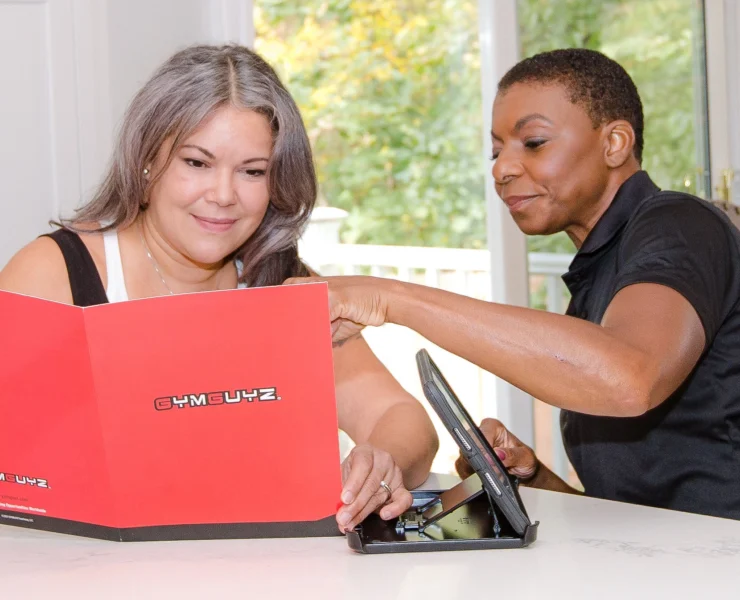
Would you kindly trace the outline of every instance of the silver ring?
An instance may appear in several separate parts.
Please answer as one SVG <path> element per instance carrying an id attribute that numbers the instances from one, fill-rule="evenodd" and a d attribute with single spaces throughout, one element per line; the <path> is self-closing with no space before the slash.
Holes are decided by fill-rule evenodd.
<path id="1" fill-rule="evenodd" d="M 381 481 L 380 483 L 380 487 L 387 492 L 387 497 L 384 503 L 385 504 L 387 504 L 391 499 L 393 493 L 390 487 L 385 481 Z"/>

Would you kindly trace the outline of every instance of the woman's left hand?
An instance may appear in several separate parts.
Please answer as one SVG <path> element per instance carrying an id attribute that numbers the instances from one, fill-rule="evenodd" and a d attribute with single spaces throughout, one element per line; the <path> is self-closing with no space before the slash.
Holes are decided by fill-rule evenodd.
<path id="1" fill-rule="evenodd" d="M 375 448 L 368 444 L 362 444 L 355 447 L 342 464 L 342 476 L 344 485 L 341 497 L 343 504 L 336 516 L 339 527 L 342 532 L 350 531 L 374 511 L 379 511 L 380 517 L 387 520 L 397 517 L 412 505 L 412 496 L 404 486 L 401 470 L 388 452 Z"/>

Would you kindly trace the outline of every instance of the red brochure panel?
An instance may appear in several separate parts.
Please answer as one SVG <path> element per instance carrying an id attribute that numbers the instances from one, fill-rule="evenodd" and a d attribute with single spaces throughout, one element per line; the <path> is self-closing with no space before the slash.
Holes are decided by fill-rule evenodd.
<path id="1" fill-rule="evenodd" d="M 113 518 L 101 429 L 93 386 L 82 309 L 0 291 L 0 329 L 2 340 L 0 367 L 0 510 L 0 523 L 33 526 L 35 521 L 47 517 L 105 525 Z"/>
<path id="2" fill-rule="evenodd" d="M 89 508 L 63 514 L 49 509 L 33 523 L 10 523 L 115 539 L 163 539 L 336 534 L 333 516 L 338 507 L 341 484 L 327 290 L 324 284 L 177 295 L 80 309 L 13 295 L 2 314 L 15 314 L 15 320 L 27 323 L 16 328 L 21 340 L 30 322 L 39 323 L 37 312 L 49 312 L 48 321 L 64 324 L 59 330 L 75 343 L 49 341 L 42 347 L 26 343 L 25 362 L 58 362 L 52 378 L 67 377 L 86 390 L 88 421 L 74 416 L 76 432 L 72 439 L 66 432 L 72 430 L 66 422 L 59 435 L 68 443 L 53 448 L 29 442 L 29 451 L 39 456 L 34 465 L 21 458 L 8 463 L 24 474 L 29 466 L 45 467 L 53 453 L 62 464 L 75 452 L 89 457 L 75 473 L 85 482 L 100 479 L 99 487 L 84 485 L 65 495 L 64 503 Z M 51 403 L 48 393 L 35 393 L 29 382 L 52 372 L 48 369 L 21 369 L 22 360 L 7 376 L 19 391 L 36 396 L 36 413 Z M 71 395 L 63 391 L 53 401 L 59 412 L 70 421 Z M 15 424 L 22 414 L 3 400 L 3 414 L 11 413 Z M 85 432 L 86 451 L 80 450 L 81 431 Z M 88 472 L 87 462 L 98 465 L 94 476 Z M 0 451 L 0 469 L 5 469 L 5 454 Z M 69 520 L 62 528 L 53 518 Z M 0 420 L 0 437 L 7 426 Z"/>

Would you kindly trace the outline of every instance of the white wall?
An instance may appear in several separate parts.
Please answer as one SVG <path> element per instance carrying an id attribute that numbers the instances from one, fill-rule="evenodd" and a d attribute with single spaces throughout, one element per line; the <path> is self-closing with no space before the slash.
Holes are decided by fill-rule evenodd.
<path id="1" fill-rule="evenodd" d="M 39 232 L 65 199 L 79 193 L 78 181 L 79 159 L 77 151 L 77 129 L 73 112 L 76 101 L 74 86 L 64 85 L 63 81 L 75 79 L 71 2 L 58 1 L 54 3 L 0 0 L 0 54 L 3 58 L 0 74 L 0 166 L 2 226 L 0 230 L 0 265 L 4 262 L 21 240 L 28 239 Z"/>
<path id="2" fill-rule="evenodd" d="M 18 248 L 48 229 L 47 220 L 68 214 L 95 190 L 107 163 L 116 129 L 131 97 L 157 66 L 177 50 L 194 43 L 251 42 L 249 0 L 0 0 L 0 97 L 0 214 L 0 268 Z"/>
<path id="3" fill-rule="evenodd" d="M 212 38 L 210 27 L 211 23 L 208 11 L 209 3 L 202 0 L 125 0 L 108 0 L 106 21 L 108 36 L 106 48 L 108 55 L 111 111 L 114 121 L 118 122 L 131 98 L 157 66 L 165 60 L 175 51 L 193 43 L 210 42 Z"/>

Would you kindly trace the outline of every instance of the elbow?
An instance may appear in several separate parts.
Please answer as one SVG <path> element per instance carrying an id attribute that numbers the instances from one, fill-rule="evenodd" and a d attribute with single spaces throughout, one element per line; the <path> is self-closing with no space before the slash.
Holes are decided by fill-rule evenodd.
<path id="1" fill-rule="evenodd" d="M 611 416 L 626 417 L 637 417 L 643 415 L 659 403 L 656 399 L 655 389 L 658 378 L 658 370 L 652 361 L 635 359 L 631 365 L 624 369 L 620 376 L 615 378 L 612 385 L 610 405 L 616 409 Z"/>
<path id="2" fill-rule="evenodd" d="M 432 463 L 439 449 L 439 439 L 436 431 L 432 425 L 429 430 L 431 430 L 429 435 L 427 456 L 425 458 L 425 463 L 427 472 L 427 476 L 431 468 Z"/>
<path id="3" fill-rule="evenodd" d="M 626 397 L 622 397 L 621 401 L 618 402 L 619 410 L 619 414 L 613 416 L 626 417 L 637 417 L 646 413 L 650 408 L 650 404 L 645 395 L 635 390 L 631 393 L 628 393 Z"/>
<path id="4" fill-rule="evenodd" d="M 419 486 L 425 482 L 430 474 L 432 463 L 436 455 L 439 448 L 439 438 L 430 420 L 428 422 L 423 440 L 422 451 L 417 455 L 417 459 L 403 473 L 404 484 L 409 491 Z"/>

